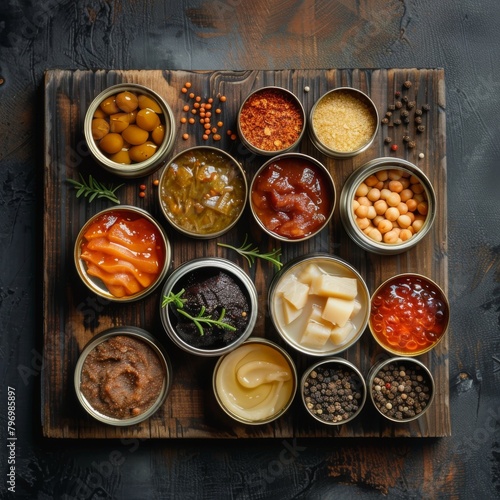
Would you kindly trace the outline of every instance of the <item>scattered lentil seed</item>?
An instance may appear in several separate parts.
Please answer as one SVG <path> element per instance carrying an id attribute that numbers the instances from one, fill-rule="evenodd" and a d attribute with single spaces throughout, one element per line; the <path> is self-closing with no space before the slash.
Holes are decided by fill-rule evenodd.
<path id="1" fill-rule="evenodd" d="M 181 90 L 182 93 L 187 93 L 188 91 L 189 90 L 185 87 L 184 86 Z"/>
<path id="2" fill-rule="evenodd" d="M 153 184 L 154 186 L 158 186 L 159 184 L 159 179 L 154 179 Z"/>

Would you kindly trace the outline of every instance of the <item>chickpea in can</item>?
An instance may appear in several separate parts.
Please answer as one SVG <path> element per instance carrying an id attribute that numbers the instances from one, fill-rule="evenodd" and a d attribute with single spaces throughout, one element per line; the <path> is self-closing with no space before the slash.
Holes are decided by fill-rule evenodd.
<path id="1" fill-rule="evenodd" d="M 412 238 L 423 226 L 426 220 L 429 208 L 428 200 L 425 188 L 418 177 L 403 169 L 382 169 L 366 177 L 357 187 L 352 204 L 352 208 L 356 224 L 361 231 L 374 241 L 389 244 L 400 244 Z"/>

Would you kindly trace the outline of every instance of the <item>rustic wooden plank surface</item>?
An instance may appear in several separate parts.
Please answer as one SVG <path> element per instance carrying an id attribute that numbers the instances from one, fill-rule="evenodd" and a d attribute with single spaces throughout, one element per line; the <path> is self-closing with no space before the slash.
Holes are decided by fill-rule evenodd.
<path id="1" fill-rule="evenodd" d="M 300 150 L 325 162 L 332 173 L 339 194 L 345 179 L 356 168 L 372 158 L 391 155 L 413 161 L 428 175 L 437 193 L 438 211 L 433 231 L 414 249 L 398 256 L 379 256 L 365 252 L 352 242 L 341 227 L 337 207 L 331 224 L 316 237 L 302 244 L 282 244 L 283 262 L 311 252 L 328 252 L 347 260 L 363 274 L 371 292 L 385 279 L 396 273 L 411 271 L 428 275 L 447 290 L 447 232 L 444 71 L 439 69 L 333 70 L 304 70 L 216 72 L 154 71 L 76 71 L 54 70 L 46 72 L 45 88 L 44 265 L 44 367 L 42 379 L 42 419 L 44 436 L 52 437 L 85 438 L 121 437 L 196 438 L 309 437 L 383 437 L 400 436 L 425 437 L 450 435 L 448 345 L 452 333 L 432 352 L 419 358 L 429 366 L 435 378 L 437 391 L 434 405 L 424 417 L 413 423 L 394 425 L 379 419 L 368 400 L 362 416 L 336 430 L 318 424 L 305 413 L 298 397 L 287 414 L 275 422 L 264 426 L 243 426 L 227 420 L 217 406 L 211 393 L 211 375 L 215 360 L 199 358 L 183 353 L 167 340 L 160 323 L 158 313 L 160 293 L 127 306 L 103 303 L 79 283 L 73 263 L 73 248 L 76 235 L 88 217 L 108 205 L 104 202 L 89 204 L 84 200 L 77 200 L 67 179 L 91 173 L 101 180 L 118 183 L 123 180 L 104 173 L 90 158 L 83 137 L 83 119 L 86 108 L 95 95 L 109 86 L 121 82 L 141 83 L 157 91 L 168 101 L 178 121 L 187 98 L 180 90 L 186 80 L 192 82 L 192 91 L 204 97 L 226 94 L 222 115 L 226 127 L 235 130 L 235 118 L 242 99 L 253 89 L 267 85 L 278 85 L 290 89 L 300 98 L 307 112 L 318 97 L 331 88 L 345 85 L 359 88 L 371 96 L 382 116 L 405 80 L 414 82 L 408 92 L 419 104 L 430 103 L 431 111 L 426 118 L 427 131 L 418 138 L 417 148 L 410 150 L 402 146 L 403 127 L 391 129 L 390 134 L 400 146 L 397 152 L 391 152 L 383 140 L 388 131 L 381 129 L 374 144 L 365 152 L 350 160 L 326 159 L 305 138 Z M 165 344 L 173 362 L 174 384 L 169 397 L 161 410 L 148 421 L 130 428 L 113 428 L 94 421 L 79 408 L 73 389 L 73 369 L 80 351 L 94 334 L 109 327 L 126 324 L 138 325 L 151 332 Z M 247 213 L 234 230 L 217 240 L 197 241 L 181 236 L 167 225 L 160 213 L 152 183 L 157 173 L 144 178 L 128 181 L 119 193 L 122 203 L 136 204 L 147 209 L 165 225 L 173 246 L 173 268 L 194 257 L 215 255 L 235 259 L 254 279 L 259 292 L 259 315 L 254 335 L 268 337 L 282 344 L 271 324 L 266 305 L 267 282 L 274 271 L 270 264 L 260 262 L 251 268 L 234 254 L 216 245 L 217 241 L 239 244 L 247 231 L 263 251 L 277 246 L 277 242 L 262 235 Z M 364 374 L 382 353 L 366 331 L 359 343 L 342 355 L 356 363 Z M 249 178 L 264 159 L 250 153 L 237 141 L 231 141 L 224 133 L 221 142 L 209 144 L 221 147 L 242 161 Z M 179 123 L 173 153 L 201 142 L 201 128 L 192 128 L 187 142 L 180 137 L 187 129 Z M 300 372 L 315 360 L 292 353 Z M 141 182 L 148 186 L 146 199 L 138 198 L 138 186 Z"/>

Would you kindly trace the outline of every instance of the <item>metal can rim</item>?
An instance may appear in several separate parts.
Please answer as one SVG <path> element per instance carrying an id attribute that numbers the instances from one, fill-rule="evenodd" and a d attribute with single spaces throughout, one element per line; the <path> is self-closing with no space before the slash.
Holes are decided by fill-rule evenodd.
<path id="1" fill-rule="evenodd" d="M 172 383 L 172 367 L 170 359 L 166 351 L 152 334 L 141 328 L 134 326 L 125 325 L 125 326 L 109 328 L 99 333 L 89 340 L 82 350 L 76 364 L 74 374 L 74 385 L 76 394 L 79 401 L 84 410 L 92 417 L 101 422 L 119 427 L 135 425 L 146 420 L 159 410 L 164 403 L 169 393 Z M 88 354 L 98 345 L 113 337 L 118 335 L 127 336 L 139 339 L 151 348 L 157 355 L 162 365 L 165 375 L 165 377 L 162 389 L 156 401 L 146 410 L 138 416 L 127 419 L 119 419 L 102 414 L 93 408 L 91 404 L 87 401 L 80 388 L 81 382 L 81 373 L 83 366 Z"/>
<path id="2" fill-rule="evenodd" d="M 326 92 L 317 99 L 310 111 L 308 125 L 308 133 L 312 143 L 320 152 L 332 158 L 351 158 L 367 150 L 373 143 L 378 133 L 379 127 L 379 114 L 374 102 L 366 93 L 353 87 L 342 86 L 334 88 Z M 318 138 L 313 125 L 313 118 L 318 104 L 327 96 L 338 91 L 346 91 L 356 94 L 363 101 L 368 104 L 375 116 L 375 129 L 371 137 L 366 143 L 356 150 L 344 152 L 335 150 L 328 147 Z"/>
<path id="3" fill-rule="evenodd" d="M 103 168 L 112 173 L 125 178 L 134 178 L 147 175 L 160 168 L 161 164 L 169 154 L 174 144 L 175 132 L 175 121 L 172 109 L 165 100 L 155 91 L 143 85 L 135 83 L 120 83 L 107 88 L 98 94 L 92 101 L 87 110 L 84 120 L 84 133 L 87 145 L 93 157 Z M 114 162 L 101 152 L 92 136 L 92 121 L 94 113 L 104 99 L 117 93 L 128 90 L 145 94 L 154 99 L 162 109 L 165 119 L 165 138 L 154 155 L 142 162 L 125 165 Z"/>
<path id="4" fill-rule="evenodd" d="M 224 347 L 216 349 L 203 349 L 192 346 L 179 337 L 170 321 L 167 307 L 162 307 L 160 300 L 160 317 L 162 325 L 167 335 L 173 343 L 186 352 L 196 355 L 207 357 L 214 357 L 223 355 L 231 351 L 243 343 L 252 333 L 257 320 L 258 310 L 258 304 L 257 291 L 255 285 L 248 275 L 241 268 L 231 261 L 218 257 L 204 258 L 202 257 L 185 262 L 175 269 L 167 278 L 162 289 L 162 296 L 167 296 L 181 278 L 200 267 L 215 267 L 230 273 L 237 279 L 246 290 L 250 304 L 249 322 L 245 330 L 240 337 L 230 344 Z"/>
<path id="5" fill-rule="evenodd" d="M 164 229 L 149 212 L 139 207 L 128 205 L 119 205 L 104 209 L 90 217 L 81 228 L 76 238 L 74 248 L 74 261 L 77 273 L 82 281 L 89 290 L 101 297 L 114 302 L 123 303 L 132 302 L 142 299 L 150 294 L 157 289 L 167 274 L 171 264 L 172 254 L 170 242 Z M 165 254 L 164 265 L 157 278 L 151 285 L 136 294 L 122 297 L 116 297 L 111 294 L 104 285 L 97 279 L 91 279 L 85 271 L 85 265 L 80 257 L 81 253 L 81 243 L 84 232 L 97 217 L 109 212 L 121 212 L 119 211 L 132 213 L 143 217 L 153 224 L 161 236 Z"/>
<path id="6" fill-rule="evenodd" d="M 307 126 L 306 122 L 307 120 L 304 108 L 299 98 L 290 90 L 280 86 L 271 85 L 258 88 L 247 95 L 240 106 L 237 116 L 236 124 L 238 135 L 245 146 L 253 153 L 264 156 L 272 156 L 292 151 L 297 148 L 304 136 Z M 240 117 L 244 106 L 249 99 L 251 97 L 257 93 L 264 91 L 265 90 L 275 90 L 283 92 L 291 97 L 297 105 L 301 112 L 303 120 L 303 126 L 298 138 L 293 144 L 286 148 L 274 151 L 264 150 L 257 147 L 246 138 L 241 129 L 240 121 Z"/>
<path id="7" fill-rule="evenodd" d="M 414 277 L 422 279 L 434 286 L 441 295 L 444 301 L 448 312 L 446 324 L 441 335 L 438 340 L 437 340 L 425 349 L 417 351 L 414 353 L 403 352 L 390 348 L 384 344 L 381 343 L 371 326 L 371 322 L 368 320 L 368 327 L 373 338 L 381 348 L 393 355 L 410 358 L 416 357 L 426 353 L 434 349 L 443 339 L 447 333 L 451 319 L 450 314 L 450 306 L 448 297 L 442 288 L 432 279 L 424 275 L 417 273 L 406 272 L 404 273 L 397 274 L 383 281 L 374 291 L 371 296 L 371 301 L 378 294 L 380 290 L 394 281 L 406 277 Z"/>
<path id="8" fill-rule="evenodd" d="M 269 423 L 276 420 L 285 414 L 292 404 L 298 388 L 298 378 L 296 366 L 290 354 L 282 347 L 269 339 L 261 337 L 250 337 L 238 347 L 253 343 L 260 343 L 271 347 L 279 352 L 285 358 L 293 373 L 293 377 L 294 385 L 288 402 L 280 411 L 266 419 L 255 421 L 242 418 L 235 414 L 225 407 L 218 394 L 216 386 L 216 380 L 217 372 L 226 355 L 222 356 L 218 359 L 213 371 L 212 380 L 212 387 L 215 398 L 222 410 L 231 418 L 238 422 L 249 425 L 261 425 Z"/>
<path id="9" fill-rule="evenodd" d="M 249 192 L 249 203 L 251 212 L 254 219 L 265 233 L 277 240 L 288 243 L 301 243 L 315 236 L 328 226 L 334 214 L 337 203 L 337 194 L 334 180 L 327 167 L 317 159 L 304 153 L 294 152 L 286 152 L 277 155 L 269 159 L 258 168 L 253 177 L 250 183 Z M 262 172 L 273 163 L 288 158 L 299 158 L 310 162 L 320 169 L 325 179 L 328 183 L 331 191 L 333 200 L 331 208 L 328 216 L 321 226 L 313 232 L 304 237 L 293 239 L 282 236 L 272 231 L 265 226 L 255 212 L 251 199 L 251 195 L 255 181 Z"/>
<path id="10" fill-rule="evenodd" d="M 353 241 L 365 250 L 382 255 L 394 255 L 405 252 L 418 244 L 428 233 L 434 225 L 436 214 L 436 195 L 432 184 L 423 171 L 414 164 L 404 159 L 388 157 L 380 157 L 369 161 L 352 172 L 346 181 L 340 195 L 339 205 L 340 209 L 340 218 L 344 228 Z M 367 237 L 356 225 L 352 211 L 352 201 L 358 185 L 367 177 L 376 172 L 390 168 L 390 166 L 397 170 L 404 170 L 418 177 L 425 189 L 429 205 L 429 210 L 423 226 L 413 237 L 400 244 L 393 244 L 378 242 Z"/>
<path id="11" fill-rule="evenodd" d="M 299 353 L 317 357 L 323 356 L 335 356 L 345 351 L 356 343 L 361 337 L 367 328 L 371 306 L 371 299 L 368 287 L 365 281 L 361 275 L 349 262 L 339 257 L 325 253 L 315 253 L 298 257 L 288 262 L 279 272 L 274 275 L 269 287 L 268 294 L 268 308 L 271 319 L 275 329 L 283 340 L 291 347 Z M 317 259 L 323 259 L 337 264 L 347 269 L 357 280 L 359 285 L 361 285 L 364 297 L 365 309 L 364 317 L 355 336 L 347 342 L 338 348 L 327 351 L 316 351 L 297 344 L 284 332 L 276 318 L 276 313 L 273 298 L 273 293 L 280 281 L 287 273 L 292 271 L 296 267 Z"/>
<path id="12" fill-rule="evenodd" d="M 370 394 L 370 398 L 374 407 L 381 416 L 392 422 L 399 423 L 407 423 L 421 418 L 429 409 L 432 405 L 436 392 L 434 379 L 428 367 L 422 362 L 414 358 L 406 356 L 397 356 L 395 357 L 389 357 L 372 366 L 367 377 L 367 389 Z M 386 365 L 392 363 L 397 363 L 399 362 L 403 362 L 416 364 L 422 368 L 428 377 L 431 387 L 431 396 L 429 401 L 424 409 L 421 413 L 410 418 L 399 420 L 388 416 L 382 413 L 377 407 L 373 398 L 372 388 L 374 379 L 377 372 Z"/>
<path id="13" fill-rule="evenodd" d="M 216 238 L 230 231 L 237 223 L 243 214 L 248 201 L 248 193 L 249 193 L 247 177 L 245 171 L 242 166 L 232 155 L 220 148 L 212 146 L 199 145 L 187 148 L 174 155 L 164 166 L 159 178 L 158 198 L 161 211 L 168 223 L 177 231 L 187 236 L 198 239 L 211 239 Z M 210 233 L 202 234 L 190 231 L 176 224 L 167 214 L 162 203 L 161 192 L 161 186 L 165 175 L 170 166 L 170 164 L 183 155 L 194 150 L 207 150 L 212 151 L 228 159 L 239 171 L 243 180 L 245 189 L 245 195 L 240 212 L 236 218 L 226 227 L 219 231 Z"/>
<path id="14" fill-rule="evenodd" d="M 353 421 L 361 412 L 365 405 L 367 397 L 367 387 L 365 379 L 357 366 L 353 363 L 344 358 L 338 357 L 330 357 L 318 361 L 311 365 L 304 371 L 300 381 L 301 397 L 302 402 L 308 414 L 316 420 L 323 424 L 333 426 L 338 426 Z M 361 402 L 357 411 L 349 418 L 340 422 L 332 422 L 326 421 L 315 415 L 307 408 L 307 404 L 305 400 L 304 387 L 307 378 L 311 372 L 320 366 L 330 364 L 339 364 L 347 367 L 355 373 L 360 380 L 363 392 Z"/>

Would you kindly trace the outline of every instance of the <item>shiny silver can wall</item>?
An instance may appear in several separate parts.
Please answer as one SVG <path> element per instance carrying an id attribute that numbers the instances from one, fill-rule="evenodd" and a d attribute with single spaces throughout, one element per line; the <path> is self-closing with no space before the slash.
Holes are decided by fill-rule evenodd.
<path id="1" fill-rule="evenodd" d="M 355 170 L 346 181 L 342 190 L 339 204 L 341 221 L 350 238 L 364 249 L 371 252 L 384 255 L 392 255 L 404 252 L 414 247 L 428 234 L 432 227 L 436 216 L 436 194 L 430 181 L 420 168 L 407 160 L 388 157 L 382 157 L 370 161 Z"/>
<path id="2" fill-rule="evenodd" d="M 189 353 L 206 357 L 220 356 L 236 348 L 252 334 L 258 316 L 258 304 L 257 291 L 252 280 L 238 265 L 226 259 L 213 257 L 196 259 L 186 262 L 175 269 L 165 282 L 160 301 L 160 319 L 167 335 L 178 347 Z"/>
<path id="3" fill-rule="evenodd" d="M 175 135 L 175 122 L 172 110 L 167 103 L 158 93 L 142 85 L 131 83 L 122 83 L 108 88 L 102 92 L 91 102 L 86 113 L 84 123 L 84 132 L 86 141 L 93 158 L 106 170 L 121 177 L 132 178 L 148 175 L 160 167 L 173 147 Z"/>
<path id="4" fill-rule="evenodd" d="M 319 151 L 330 157 L 337 158 L 347 158 L 352 157 L 368 149 L 376 137 L 379 127 L 379 116 L 376 106 L 369 96 L 357 89 L 349 87 L 340 87 L 329 91 L 319 98 L 311 109 L 308 130 L 311 141 Z"/>
<path id="5" fill-rule="evenodd" d="M 167 397 L 172 384 L 172 369 L 169 357 L 160 343 L 148 331 L 132 326 L 122 326 L 105 330 L 93 337 L 82 350 L 76 365 L 74 375 L 74 387 L 79 401 L 86 412 L 98 421 L 115 426 L 128 426 L 137 424 L 149 418 L 160 409 Z"/>
<path id="6" fill-rule="evenodd" d="M 392 357 L 379 362 L 372 367 L 367 378 L 367 387 L 372 403 L 381 416 L 395 423 L 411 422 L 424 416 L 432 405 L 435 393 L 435 384 L 431 372 L 423 363 L 414 358 L 402 357 Z"/>

